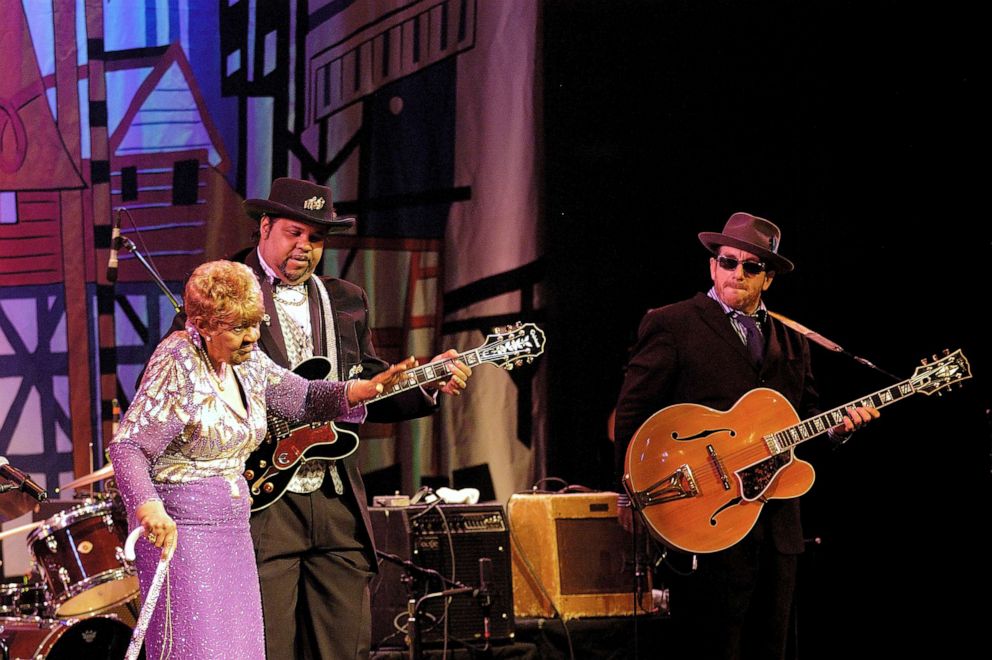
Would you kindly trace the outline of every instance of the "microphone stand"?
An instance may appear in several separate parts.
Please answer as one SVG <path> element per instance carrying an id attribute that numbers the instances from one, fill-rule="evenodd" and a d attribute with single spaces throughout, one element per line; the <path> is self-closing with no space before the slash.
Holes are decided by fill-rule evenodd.
<path id="1" fill-rule="evenodd" d="M 130 239 L 125 236 L 120 236 L 121 246 L 133 254 L 149 274 L 160 289 L 169 300 L 177 314 L 182 313 L 182 308 L 155 269 L 137 249 L 135 245 Z"/>
<path id="2" fill-rule="evenodd" d="M 410 651 L 409 660 L 420 660 L 420 648 L 421 644 L 417 621 L 421 607 L 426 601 L 439 598 L 446 598 L 457 595 L 466 594 L 476 595 L 479 590 L 473 587 L 464 586 L 460 587 L 447 589 L 437 592 L 426 594 L 415 601 L 411 598 L 408 602 L 408 636 Z"/>
<path id="3" fill-rule="evenodd" d="M 835 342 L 829 339 L 799 323 L 781 314 L 768 310 L 767 314 L 814 342 L 833 352 L 841 353 L 859 363 L 877 371 L 897 382 L 903 380 L 862 357 L 854 354 L 848 351 Z"/>
<path id="4" fill-rule="evenodd" d="M 466 585 L 461 582 L 447 578 L 436 570 L 423 567 L 396 555 L 376 550 L 376 555 L 380 558 L 403 568 L 406 573 L 405 581 L 408 585 L 409 597 L 407 605 L 407 638 L 410 660 L 421 660 L 421 638 L 418 623 L 421 608 L 425 602 L 439 598 L 446 598 L 463 594 L 470 594 L 483 599 L 483 606 L 487 619 L 491 602 L 488 591 Z M 441 591 L 426 594 L 418 599 L 415 596 L 412 584 L 414 574 L 418 575 L 427 579 L 434 578 L 450 588 Z"/>

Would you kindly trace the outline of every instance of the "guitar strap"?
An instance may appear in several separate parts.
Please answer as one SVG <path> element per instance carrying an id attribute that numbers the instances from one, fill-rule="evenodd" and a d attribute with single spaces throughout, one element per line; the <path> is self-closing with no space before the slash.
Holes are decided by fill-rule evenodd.
<path id="1" fill-rule="evenodd" d="M 767 314 L 812 341 L 834 352 L 845 352 L 842 347 L 812 330 L 776 312 L 767 311 Z"/>
<path id="2" fill-rule="evenodd" d="M 318 277 L 311 277 L 319 296 L 322 314 L 321 325 L 324 331 L 325 347 L 325 356 L 331 363 L 330 379 L 340 380 L 337 350 L 336 331 L 334 318 L 330 304 L 330 297 L 322 280 Z"/>
<path id="3" fill-rule="evenodd" d="M 304 461 L 299 467 L 287 486 L 288 491 L 302 493 L 311 492 L 320 487 L 325 465 L 332 480 L 335 492 L 339 495 L 344 493 L 344 485 L 336 460 L 318 460 Z M 324 332 L 325 356 L 330 363 L 329 380 L 339 380 L 336 334 L 334 318 L 331 311 L 329 294 L 319 277 L 310 277 L 320 301 L 321 318 L 315 324 L 311 318 L 311 327 L 322 328 Z M 312 357 L 312 350 L 310 355 L 299 355 L 296 357 L 304 359 Z M 312 348 L 313 342 L 308 348 Z"/>

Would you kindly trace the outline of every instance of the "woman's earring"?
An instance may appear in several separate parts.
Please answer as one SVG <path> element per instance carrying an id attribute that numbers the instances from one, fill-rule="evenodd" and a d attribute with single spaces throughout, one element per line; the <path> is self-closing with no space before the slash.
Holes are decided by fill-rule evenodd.
<path id="1" fill-rule="evenodd" d="M 194 345 L 198 348 L 202 348 L 202 338 L 200 334 L 192 323 L 185 324 L 185 329 Z"/>

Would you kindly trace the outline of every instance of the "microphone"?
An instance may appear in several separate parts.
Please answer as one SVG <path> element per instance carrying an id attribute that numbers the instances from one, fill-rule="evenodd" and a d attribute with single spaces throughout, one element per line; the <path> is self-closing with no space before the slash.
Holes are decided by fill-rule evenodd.
<path id="1" fill-rule="evenodd" d="M 109 256 L 106 277 L 109 282 L 116 282 L 118 270 L 118 252 L 121 246 L 121 235 L 120 231 L 121 221 L 121 209 L 117 208 L 112 231 L 110 255 Z"/>
<path id="2" fill-rule="evenodd" d="M 45 501 L 48 497 L 47 491 L 36 483 L 27 475 L 10 465 L 8 460 L 0 455 L 0 475 L 15 484 L 22 491 L 40 502 Z"/>

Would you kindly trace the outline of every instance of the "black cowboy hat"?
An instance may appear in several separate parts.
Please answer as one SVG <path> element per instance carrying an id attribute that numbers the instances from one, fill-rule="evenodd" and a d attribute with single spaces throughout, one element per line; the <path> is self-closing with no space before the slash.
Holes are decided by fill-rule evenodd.
<path id="1" fill-rule="evenodd" d="M 708 232 L 699 233 L 698 236 L 703 245 L 713 253 L 717 253 L 719 246 L 728 246 L 748 251 L 758 256 L 766 262 L 769 270 L 786 274 L 794 269 L 793 262 L 778 254 L 781 232 L 777 226 L 768 220 L 742 212 L 736 212 L 728 219 L 722 233 Z"/>
<path id="2" fill-rule="evenodd" d="M 354 217 L 338 217 L 333 209 L 331 188 L 308 181 L 291 178 L 279 178 L 273 181 L 268 199 L 248 199 L 243 202 L 244 211 L 251 217 L 258 220 L 265 214 L 273 218 L 286 218 L 328 227 L 332 230 L 343 231 L 353 226 L 355 221 Z"/>

